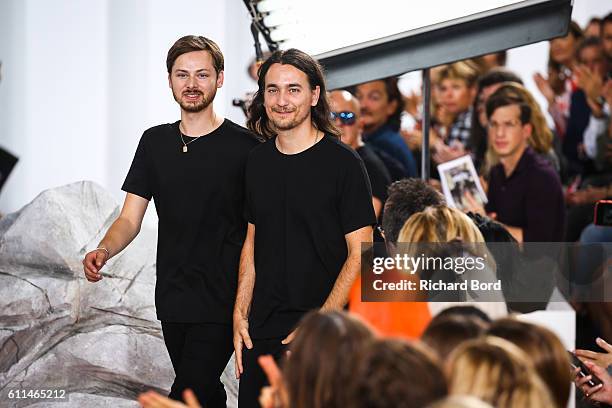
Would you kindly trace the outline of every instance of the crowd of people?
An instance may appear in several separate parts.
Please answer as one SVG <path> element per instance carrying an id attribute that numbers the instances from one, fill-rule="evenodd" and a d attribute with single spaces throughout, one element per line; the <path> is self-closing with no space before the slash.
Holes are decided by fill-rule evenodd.
<path id="1" fill-rule="evenodd" d="M 501 315 L 539 309 L 543 305 L 515 302 L 516 295 L 552 287 L 554 279 L 544 271 L 524 277 L 526 270 L 491 269 L 490 283 L 507 274 L 501 292 L 486 300 L 469 292 L 459 299 L 437 299 L 444 301 L 488 300 L 478 307 L 452 307 L 430 317 L 427 302 L 362 302 L 359 287 L 363 243 L 378 242 L 373 249 L 392 256 L 405 250 L 405 244 L 462 242 L 484 248 L 491 243 L 610 241 L 612 231 L 592 224 L 593 205 L 599 199 L 608 198 L 612 177 L 612 78 L 612 18 L 611 14 L 584 29 L 571 22 L 568 36 L 551 40 L 548 74 L 533 77 L 549 106 L 541 108 L 518 76 L 504 68 L 505 52 L 432 68 L 431 181 L 418 179 L 423 130 L 402 128 L 402 119 L 411 116 L 419 124 L 418 97 L 401 95 L 397 78 L 386 78 L 327 93 L 322 68 L 312 57 L 298 50 L 274 51 L 258 70 L 258 89 L 247 109 L 247 130 L 216 115 L 211 105 L 217 89 L 223 85 L 223 56 L 215 43 L 203 37 L 189 36 L 179 39 L 168 53 L 167 68 L 174 97 L 181 107 L 181 121 L 148 129 L 143 136 L 123 188 L 128 194 L 122 211 L 96 249 L 85 255 L 84 274 L 92 283 L 101 280 L 100 268 L 134 239 L 149 201 L 154 198 L 160 221 L 157 270 L 156 307 L 176 376 L 169 399 L 150 391 L 138 399 L 144 407 L 169 407 L 200 406 L 224 406 L 226 394 L 219 378 L 233 350 L 236 377 L 240 379 L 238 406 L 289 407 L 566 407 L 572 380 L 586 403 L 612 403 L 611 346 L 600 338 L 596 344 L 606 352 L 578 350 L 578 367 L 556 336 L 545 328 Z M 459 209 L 441 193 L 436 166 L 466 156 L 471 159 L 486 193 L 486 205 L 465 190 L 465 206 Z M 604 338 L 612 339 L 610 304 L 575 304 Z M 547 123 L 546 110 L 554 122 L 552 129 Z M 507 252 L 498 257 L 517 258 Z"/>
<path id="2" fill-rule="evenodd" d="M 279 365 L 269 355 L 258 358 L 271 384 L 261 390 L 259 401 L 263 408 L 295 407 L 322 408 L 346 407 L 367 408 L 429 407 L 480 408 L 567 407 L 572 379 L 590 401 L 605 404 L 612 404 L 612 378 L 606 369 L 612 361 L 612 346 L 598 338 L 598 342 L 608 353 L 597 353 L 585 350 L 576 350 L 592 373 L 583 377 L 579 373 L 580 369 L 571 370 L 570 357 L 558 337 L 547 328 L 512 317 L 493 320 L 478 308 L 471 306 L 455 306 L 445 310 L 433 319 L 420 339 L 412 341 L 382 337 L 360 319 L 346 312 L 309 312 L 300 323 L 300 330 L 287 353 L 281 359 Z M 166 398 L 153 392 L 142 394 L 139 400 L 144 407 L 195 408 L 200 406 L 190 391 L 185 391 L 186 405 Z M 593 388 L 587 384 L 595 375 L 603 382 Z"/>

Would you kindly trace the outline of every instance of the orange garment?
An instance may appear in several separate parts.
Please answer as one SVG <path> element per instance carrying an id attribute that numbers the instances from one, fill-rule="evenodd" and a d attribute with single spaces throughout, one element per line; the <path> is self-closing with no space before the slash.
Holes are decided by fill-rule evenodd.
<path id="1" fill-rule="evenodd" d="M 374 327 L 379 334 L 383 336 L 398 337 L 409 339 L 418 339 L 421 335 L 431 320 L 431 315 L 427 302 L 362 302 L 361 297 L 361 279 L 359 276 L 350 292 L 349 301 L 349 311 L 358 315 Z"/>

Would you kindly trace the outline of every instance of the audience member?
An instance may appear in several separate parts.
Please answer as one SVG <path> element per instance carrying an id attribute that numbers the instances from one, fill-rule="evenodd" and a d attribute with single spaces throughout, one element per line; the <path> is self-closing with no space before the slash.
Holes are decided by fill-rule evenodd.
<path id="1" fill-rule="evenodd" d="M 396 160 L 403 166 L 403 177 L 413 177 L 417 175 L 416 165 L 412 153 L 400 135 L 399 131 L 403 109 L 403 98 L 397 85 L 397 78 L 393 77 L 361 84 L 356 87 L 355 94 L 361 106 L 362 121 L 364 130 L 364 141 L 374 147 L 376 151 L 382 151 Z"/>
<path id="2" fill-rule="evenodd" d="M 602 19 L 598 17 L 592 17 L 587 24 L 584 30 L 583 31 L 585 37 L 600 37 L 602 33 Z"/>
<path id="3" fill-rule="evenodd" d="M 360 120 L 361 113 L 359 103 L 355 97 L 347 91 L 341 90 L 335 90 L 330 93 L 329 97 L 333 116 L 335 120 L 335 124 L 341 132 L 341 138 L 342 142 L 350 146 L 357 152 L 364 162 L 369 178 L 371 185 L 373 206 L 378 220 L 380 220 L 383 206 L 387 196 L 387 189 L 391 182 L 390 176 L 384 164 L 372 149 L 362 141 L 362 134 L 363 126 Z"/>
<path id="4" fill-rule="evenodd" d="M 608 65 L 608 70 L 612 70 L 612 12 L 607 14 L 602 21 L 602 32 L 601 36 L 602 42 Z"/>
<path id="5" fill-rule="evenodd" d="M 492 321 L 488 314 L 480 308 L 473 305 L 469 305 L 463 304 L 464 305 L 459 305 L 448 307 L 440 311 L 436 316 L 440 318 L 449 316 L 453 316 L 466 317 L 471 319 L 475 319 L 479 321 L 486 327 L 488 327 Z"/>
<path id="6" fill-rule="evenodd" d="M 588 361 L 584 363 L 592 374 L 582 377 L 579 374 L 580 368 L 575 369 L 573 373 L 575 377 L 574 381 L 577 387 L 579 387 L 584 396 L 594 403 L 599 403 L 612 404 L 612 377 L 609 372 L 591 362 Z M 587 383 L 593 379 L 593 375 L 601 380 L 601 384 L 595 386 L 591 386 Z"/>
<path id="7" fill-rule="evenodd" d="M 468 341 L 461 345 L 451 355 L 446 367 L 449 383 L 449 390 L 451 395 L 472 395 L 498 408 L 553 407 L 554 403 L 550 393 L 523 352 L 516 346 L 504 339 L 490 336 Z"/>
<path id="8" fill-rule="evenodd" d="M 438 73 L 437 84 L 437 92 L 438 102 L 443 110 L 454 118 L 449 128 L 437 127 L 437 134 L 441 137 L 434 144 L 435 152 L 432 157 L 437 164 L 442 163 L 464 155 L 469 147 L 468 143 L 472 124 L 472 105 L 476 92 L 476 82 L 478 78 L 478 72 L 474 67 L 466 62 L 461 61 L 446 66 Z"/>
<path id="9" fill-rule="evenodd" d="M 544 327 L 511 318 L 495 320 L 488 329 L 487 334 L 505 339 L 522 349 L 529 357 L 537 372 L 548 388 L 558 408 L 566 408 L 570 393 L 571 377 L 569 369 L 570 363 L 566 349 L 554 333 Z"/>
<path id="10" fill-rule="evenodd" d="M 487 121 L 485 105 L 490 95 L 494 93 L 504 82 L 513 82 L 522 84 L 522 80 L 514 73 L 503 68 L 494 68 L 479 78 L 477 85 L 476 98 L 475 96 L 472 111 L 471 129 L 468 144 L 476 169 L 481 173 L 480 169 L 484 161 L 487 148 Z"/>
<path id="11" fill-rule="evenodd" d="M 533 148 L 528 145 L 534 131 L 534 127 L 531 122 L 532 110 L 530 106 L 524 99 L 505 94 L 498 90 L 487 101 L 486 108 L 489 125 L 489 146 L 499 159 L 500 163 L 492 167 L 489 177 L 487 212 L 494 214 L 496 219 L 503 224 L 518 242 L 549 242 L 562 241 L 565 212 L 562 188 L 559 176 L 551 165 L 537 155 Z M 473 212 L 483 213 L 483 209 L 470 197 Z"/>
<path id="12" fill-rule="evenodd" d="M 352 406 L 349 401 L 354 398 L 348 390 L 350 384 L 356 381 L 356 367 L 360 362 L 361 351 L 375 337 L 370 329 L 359 320 L 343 312 L 311 312 L 300 322 L 298 334 L 290 346 L 290 354 L 283 367 L 284 380 L 289 398 L 289 408 L 341 408 Z"/>
<path id="13" fill-rule="evenodd" d="M 494 408 L 489 404 L 484 402 L 476 397 L 464 395 L 451 395 L 439 401 L 428 406 L 428 408 Z"/>
<path id="14" fill-rule="evenodd" d="M 565 137 L 566 131 L 567 121 L 570 114 L 570 97 L 575 88 L 575 84 L 572 79 L 572 72 L 575 62 L 575 52 L 579 41 L 584 37 L 581 29 L 576 23 L 572 21 L 569 26 L 569 33 L 564 37 L 555 38 L 550 41 L 550 45 L 548 65 L 548 78 L 544 78 L 541 74 L 536 73 L 533 78 L 538 88 L 547 101 L 549 111 L 555 124 L 555 129 L 558 136 L 562 139 Z"/>
<path id="15" fill-rule="evenodd" d="M 444 374 L 435 357 L 431 352 L 417 345 L 398 340 L 386 339 L 370 343 L 357 358 L 358 363 L 349 385 L 351 398 L 345 407 L 358 408 L 421 408 L 447 395 L 447 387 Z"/>
<path id="16" fill-rule="evenodd" d="M 432 320 L 421 337 L 421 341 L 437 353 L 441 360 L 444 362 L 455 348 L 465 341 L 477 338 L 486 331 L 486 326 L 481 319 L 473 316 L 459 315 L 442 315 L 438 314 Z"/>

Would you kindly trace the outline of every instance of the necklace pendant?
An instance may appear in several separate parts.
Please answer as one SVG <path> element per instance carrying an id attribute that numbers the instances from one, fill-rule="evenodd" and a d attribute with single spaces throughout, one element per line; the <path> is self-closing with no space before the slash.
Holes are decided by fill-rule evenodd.
<path id="1" fill-rule="evenodd" d="M 183 153 L 187 153 L 188 152 L 188 148 L 185 144 L 182 149 Z"/>

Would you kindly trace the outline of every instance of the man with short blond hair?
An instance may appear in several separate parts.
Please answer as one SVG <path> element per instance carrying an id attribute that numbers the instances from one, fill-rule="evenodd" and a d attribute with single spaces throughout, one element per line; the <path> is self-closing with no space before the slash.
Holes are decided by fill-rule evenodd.
<path id="1" fill-rule="evenodd" d="M 236 290 L 239 255 L 246 231 L 246 223 L 243 219 L 244 187 L 244 168 L 249 151 L 259 143 L 253 133 L 214 113 L 213 100 L 224 79 L 224 60 L 218 46 L 212 40 L 199 36 L 185 36 L 176 41 L 168 53 L 167 64 L 169 86 L 182 114 L 179 121 L 153 127 L 144 132 L 122 189 L 127 193 L 121 212 L 95 250 L 88 253 L 83 261 L 86 278 L 93 283 L 102 279 L 101 269 L 110 258 L 120 253 L 138 234 L 149 201 L 153 198 L 159 219 L 157 249 L 155 301 L 157 316 L 161 322 L 164 338 L 176 376 L 169 397 L 180 401 L 184 389 L 191 388 L 206 407 L 226 407 L 226 395 L 220 377 L 232 353 L 232 308 Z"/>

